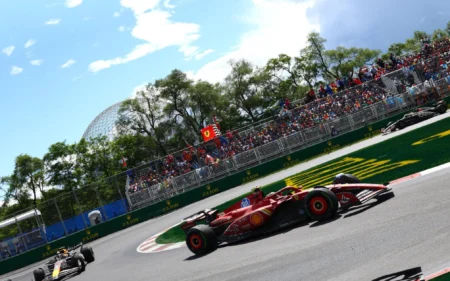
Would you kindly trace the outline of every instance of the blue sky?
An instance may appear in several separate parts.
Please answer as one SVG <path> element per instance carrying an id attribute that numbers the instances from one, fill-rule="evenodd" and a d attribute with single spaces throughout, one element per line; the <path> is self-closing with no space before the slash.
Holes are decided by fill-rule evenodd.
<path id="1" fill-rule="evenodd" d="M 23 152 L 41 158 L 52 143 L 65 140 L 70 143 L 77 142 L 95 116 L 112 104 L 128 98 L 138 86 L 165 76 L 174 68 L 182 69 L 193 78 L 216 82 L 224 78 L 228 71 L 228 60 L 246 58 L 260 65 L 280 53 L 295 55 L 303 46 L 307 32 L 318 30 L 328 39 L 327 47 L 341 45 L 386 49 L 391 42 L 405 40 L 415 30 L 431 31 L 444 26 L 450 18 L 450 3 L 444 0 L 434 1 L 390 0 L 368 1 L 346 0 L 335 1 L 313 0 L 309 1 L 287 0 L 71 0 L 16 0 L 2 2 L 0 33 L 0 108 L 1 127 L 0 148 L 0 176 L 12 173 L 15 157 Z"/>

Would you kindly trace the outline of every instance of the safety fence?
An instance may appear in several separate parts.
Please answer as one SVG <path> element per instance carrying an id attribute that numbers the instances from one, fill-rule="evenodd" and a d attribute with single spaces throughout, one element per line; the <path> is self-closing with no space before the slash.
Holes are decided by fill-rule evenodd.
<path id="1" fill-rule="evenodd" d="M 136 192 L 127 194 L 127 200 L 132 209 L 136 209 L 168 199 L 175 195 L 194 189 L 206 183 L 246 168 L 266 161 L 282 155 L 290 153 L 295 150 L 306 148 L 314 144 L 328 140 L 336 136 L 333 133 L 341 134 L 349 132 L 362 127 L 370 123 L 385 119 L 390 116 L 408 110 L 415 105 L 411 95 L 404 93 L 388 97 L 385 101 L 378 102 L 355 113 L 309 128 L 294 133 L 250 150 L 242 152 L 230 158 L 202 167 L 190 172 L 171 179 L 165 182 L 156 184 Z M 260 129 L 255 128 L 256 132 Z"/>
<path id="2" fill-rule="evenodd" d="M 355 129 L 361 123 L 351 121 L 359 118 L 365 122 L 369 122 L 382 119 L 400 110 L 407 110 L 409 103 L 404 106 L 398 106 L 394 103 L 393 108 L 386 111 L 383 107 L 382 98 L 391 105 L 393 99 L 400 98 L 406 93 L 410 93 L 409 98 L 417 105 L 422 105 L 436 99 L 436 97 L 445 95 L 448 90 L 444 85 L 448 82 L 443 79 L 447 74 L 446 69 L 440 69 L 440 56 L 431 56 L 407 67 L 384 74 L 378 79 L 373 79 L 361 85 L 350 88 L 332 95 L 331 99 L 339 105 L 349 99 L 362 105 L 358 110 L 350 110 L 346 112 L 335 107 L 328 107 L 329 98 L 318 99 L 306 104 L 293 101 L 294 108 L 284 111 L 270 120 L 264 120 L 239 130 L 233 138 L 244 142 L 249 139 L 256 139 L 251 145 L 247 144 L 238 149 L 233 157 L 216 148 L 216 143 L 212 142 L 205 144 L 207 153 L 220 162 L 209 165 L 199 153 L 192 152 L 191 168 L 185 169 L 187 161 L 183 162 L 185 150 L 172 153 L 172 165 L 164 158 L 153 161 L 148 165 L 129 170 L 134 173 L 131 190 L 127 185 L 126 194 L 130 205 L 134 208 L 139 207 L 140 203 L 158 202 L 158 197 L 164 198 L 195 186 L 248 165 L 254 164 L 285 150 L 287 146 L 279 146 L 285 144 L 297 146 L 314 144 L 314 141 L 323 141 L 323 136 L 332 131 L 332 127 L 343 132 Z M 301 126 L 302 113 L 307 112 L 320 117 L 327 111 L 336 111 L 338 116 L 349 114 L 326 125 L 317 126 L 303 130 L 303 134 L 297 134 L 298 128 L 293 129 L 291 125 L 283 132 L 284 137 L 276 143 L 262 145 L 261 138 L 257 136 L 262 132 L 275 131 L 296 119 Z M 167 169 L 175 171 L 174 175 L 168 176 Z M 372 109 L 367 109 L 367 105 L 372 105 Z M 278 147 L 278 149 L 269 149 L 269 147 Z M 449 60 L 450 56 L 442 59 Z M 379 104 L 374 106 L 374 101 Z M 322 123 L 323 119 L 318 122 L 314 123 Z M 223 136 L 224 140 L 229 136 Z M 139 183 L 135 184 L 135 178 Z"/>
<path id="3" fill-rule="evenodd" d="M 234 173 L 234 174 L 201 186 L 184 193 L 173 196 L 168 199 L 137 210 L 127 210 L 127 213 L 113 218 L 109 217 L 98 223 L 93 223 L 87 228 L 36 247 L 4 260 L 0 261 L 0 275 L 51 257 L 55 254 L 59 247 L 74 245 L 81 242 L 87 243 L 169 212 L 183 207 L 213 195 L 230 189 L 241 184 L 267 175 L 273 172 L 287 168 L 307 160 L 330 152 L 361 140 L 370 138 L 379 133 L 381 128 L 385 127 L 387 123 L 396 120 L 404 114 L 401 113 L 362 127 L 353 131 L 335 136 L 333 139 L 310 146 L 306 149 L 297 150 L 282 157 L 278 157 L 247 169 Z M 429 168 L 434 164 L 439 165 L 448 160 L 437 157 L 430 161 L 420 161 L 420 165 L 409 165 L 401 169 L 397 169 L 395 175 L 388 172 L 383 174 L 382 178 L 370 178 L 376 182 L 384 182 Z M 418 129 L 414 136 L 418 135 L 424 138 L 437 134 L 450 125 L 450 118 L 446 118 L 424 128 Z M 395 143 L 404 143 L 406 138 L 411 138 L 411 133 L 387 141 L 386 146 Z M 274 188 L 282 188 L 286 182 L 282 180 L 274 183 Z M 429 159 L 426 148 L 419 157 Z M 32 217 L 36 224 L 43 223 L 36 217 Z M 414 159 L 418 155 L 404 152 Z M 442 147 L 446 140 L 442 139 L 438 147 Z M 378 148 L 374 148 L 373 154 L 377 155 Z M 22 222 L 18 216 L 16 220 L 22 226 Z M 446 102 L 450 102 L 450 97 L 446 97 Z M 45 216 L 43 222 L 47 222 Z"/>
<path id="4" fill-rule="evenodd" d="M 129 182 L 126 174 L 121 174 L 43 202 L 36 207 L 40 214 L 25 220 L 18 220 L 17 215 L 33 210 L 22 210 L 1 220 L 12 222 L 0 226 L 0 260 L 6 259 L 87 229 L 93 226 L 146 206 L 158 204 L 175 196 L 222 181 L 221 185 L 231 188 L 264 175 L 267 171 L 274 172 L 292 164 L 298 163 L 296 159 L 263 168 L 258 172 L 247 173 L 249 168 L 280 159 L 296 151 L 300 151 L 302 159 L 307 159 L 338 148 L 343 145 L 350 144 L 365 138 L 385 126 L 389 120 L 393 120 L 417 105 L 450 95 L 450 78 L 435 69 L 423 69 L 416 67 L 407 71 L 403 69 L 384 75 L 380 81 L 373 81 L 351 89 L 354 94 L 369 89 L 379 89 L 383 84 L 386 90 L 382 89 L 385 99 L 352 113 L 309 128 L 288 132 L 285 136 L 239 153 L 233 156 L 208 165 L 202 164 L 195 170 L 166 180 L 161 183 L 153 184 L 143 182 L 140 190 L 131 194 L 125 186 Z M 239 133 L 241 137 L 246 137 L 263 129 L 276 127 L 283 123 L 286 116 L 282 115 L 263 124 L 257 124 Z M 156 160 L 134 171 L 136 175 L 144 175 L 150 170 L 157 170 L 160 166 Z M 429 72 L 439 73 L 432 78 L 443 78 L 432 82 L 432 87 L 428 89 L 424 79 L 429 78 Z M 214 187 L 202 192 L 207 196 L 217 193 Z M 284 113 L 289 115 L 300 108 L 296 108 Z M 164 209 L 167 211 L 177 207 L 169 205 Z M 94 218 L 88 215 L 96 212 L 100 215 Z M 411 74 L 417 86 L 411 87 L 412 83 Z M 338 95 L 347 95 L 351 92 L 347 90 Z M 340 144 L 329 145 L 339 139 Z"/>

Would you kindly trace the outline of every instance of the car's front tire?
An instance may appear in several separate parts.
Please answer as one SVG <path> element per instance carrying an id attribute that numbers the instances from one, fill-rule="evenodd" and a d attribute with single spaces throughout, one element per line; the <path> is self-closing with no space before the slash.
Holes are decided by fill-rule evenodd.
<path id="1" fill-rule="evenodd" d="M 84 257 L 84 258 L 87 263 L 91 263 L 95 261 L 95 256 L 92 248 L 90 247 L 82 247 L 80 251 L 80 252 Z"/>
<path id="2" fill-rule="evenodd" d="M 216 249 L 218 245 L 217 237 L 213 230 L 207 225 L 196 225 L 190 229 L 187 233 L 186 238 L 186 244 L 190 251 L 197 255 L 205 254 L 212 251 Z"/>
<path id="3" fill-rule="evenodd" d="M 81 255 L 77 253 L 73 256 L 74 260 L 78 269 L 78 273 L 85 271 L 86 264 L 85 263 L 85 258 Z"/>
<path id="4" fill-rule="evenodd" d="M 45 273 L 44 269 L 40 268 L 33 270 L 33 272 L 34 280 L 37 281 L 42 281 L 44 280 L 46 276 L 45 277 Z"/>
<path id="5" fill-rule="evenodd" d="M 333 192 L 326 188 L 315 188 L 314 190 L 310 191 L 307 195 L 305 199 L 305 210 L 309 218 L 314 221 L 323 221 L 329 219 L 333 217 L 337 214 L 339 203 L 337 197 Z"/>

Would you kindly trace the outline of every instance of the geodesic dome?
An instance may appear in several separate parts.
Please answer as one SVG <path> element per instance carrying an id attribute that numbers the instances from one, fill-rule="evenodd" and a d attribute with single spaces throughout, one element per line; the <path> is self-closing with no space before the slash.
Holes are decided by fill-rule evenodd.
<path id="1" fill-rule="evenodd" d="M 107 136 L 111 140 L 116 136 L 117 132 L 115 124 L 119 116 L 118 112 L 122 103 L 123 102 L 119 102 L 109 107 L 99 114 L 90 124 L 84 133 L 82 138 L 88 139 L 94 137 Z"/>

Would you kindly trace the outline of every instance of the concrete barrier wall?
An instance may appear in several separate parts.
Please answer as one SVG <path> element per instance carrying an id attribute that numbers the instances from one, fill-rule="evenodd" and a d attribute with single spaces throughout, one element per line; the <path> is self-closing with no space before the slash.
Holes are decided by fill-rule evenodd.
<path id="1" fill-rule="evenodd" d="M 305 161 L 319 156 L 374 136 L 380 134 L 382 128 L 386 127 L 389 122 L 399 119 L 404 113 L 366 126 L 351 132 L 336 137 L 328 141 L 320 143 L 298 151 L 294 152 L 289 155 L 276 159 L 267 162 L 216 181 L 158 203 L 120 216 L 71 235 L 0 262 L 0 274 L 4 274 L 43 260 L 48 258 L 55 254 L 57 249 L 62 246 L 70 246 L 78 244 L 80 242 L 87 243 L 145 221 L 172 211 L 224 191 L 295 165 Z M 277 184 L 284 185 L 281 181 Z"/>

